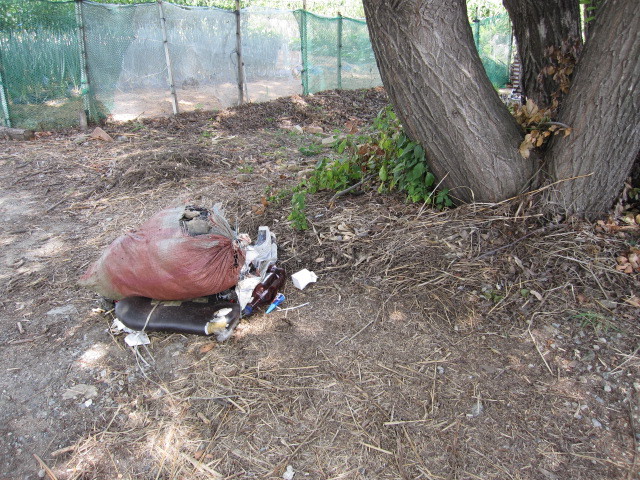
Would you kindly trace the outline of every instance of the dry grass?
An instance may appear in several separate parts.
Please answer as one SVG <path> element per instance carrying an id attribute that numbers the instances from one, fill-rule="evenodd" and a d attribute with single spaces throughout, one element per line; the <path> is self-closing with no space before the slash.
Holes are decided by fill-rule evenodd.
<path id="1" fill-rule="evenodd" d="M 129 142 L 78 146 L 65 136 L 11 146 L 3 157 L 2 185 L 7 196 L 25 199 L 22 210 L 5 212 L 8 224 L 2 239 L 7 257 L 4 265 L 3 312 L 9 324 L 21 320 L 25 333 L 7 329 L 0 334 L 7 351 L 1 371 L 28 365 L 20 374 L 41 387 L 37 396 L 32 386 L 11 378 L 18 401 L 8 403 L 7 429 L 25 437 L 46 427 L 50 435 L 3 462 L 18 462 L 25 476 L 30 464 L 50 479 L 281 479 L 290 465 L 297 479 L 636 479 L 639 391 L 632 385 L 640 375 L 638 308 L 624 301 L 640 292 L 638 276 L 617 272 L 615 259 L 636 237 L 633 231 L 614 236 L 585 223 L 548 224 L 535 210 L 535 195 L 498 205 L 473 205 L 439 213 L 410 204 L 395 196 L 344 196 L 329 208 L 330 194 L 310 197 L 308 232 L 294 232 L 286 225 L 287 204 L 271 205 L 263 216 L 251 212 L 269 186 L 291 186 L 297 179 L 288 166 L 301 162 L 296 150 L 311 140 L 256 130 L 237 138 L 222 129 L 204 141 L 200 133 L 210 127 L 205 116 L 146 123 L 143 131 L 113 125 L 114 134 L 126 132 Z M 133 351 L 108 332 L 112 313 L 94 314 L 96 296 L 76 288 L 75 279 L 111 240 L 167 204 L 187 200 L 208 205 L 223 198 L 232 221 L 251 234 L 262 223 L 277 232 L 281 262 L 291 273 L 304 266 L 318 273 L 319 281 L 301 292 L 286 286 L 287 309 L 243 321 L 231 341 L 219 345 L 204 337 L 152 334 L 150 346 Z M 90 409 L 58 401 L 58 392 L 77 383 L 95 384 L 99 393 Z M 46 310 L 65 302 L 74 304 L 79 312 L 72 324 L 51 320 Z M 253 180 L 237 181 L 238 164 L 254 167 Z M 56 253 L 35 255 L 56 240 L 63 246 Z M 105 352 L 95 365 L 83 360 L 88 352 Z M 266 160 L 276 147 L 283 153 L 281 161 Z M 40 409 L 47 414 L 40 422 L 29 413 Z M 242 115 L 233 117 L 233 129 L 239 129 Z"/>
<path id="2" fill-rule="evenodd" d="M 281 478 L 288 465 L 307 478 L 443 479 L 448 478 L 563 478 L 559 471 L 569 468 L 572 478 L 632 478 L 634 456 L 576 424 L 572 402 L 588 403 L 590 384 L 581 385 L 566 366 L 571 357 L 551 348 L 546 328 L 550 322 L 567 322 L 582 309 L 576 295 L 618 302 L 630 291 L 630 277 L 615 270 L 610 262 L 625 242 L 597 234 L 587 225 L 542 226 L 538 216 L 508 215 L 517 205 L 463 207 L 451 212 L 434 212 L 394 203 L 379 205 L 365 197 L 336 206 L 329 216 L 322 202 L 312 205 L 310 213 L 325 212 L 303 236 L 310 248 L 302 253 L 294 248 L 300 238 L 283 242 L 283 263 L 295 265 L 325 257 L 316 270 L 323 279 L 312 296 L 313 312 L 302 309 L 257 318 L 242 325 L 231 344 L 213 345 L 208 340 L 187 339 L 182 366 L 175 368 L 165 349 L 177 336 L 155 337 L 149 351 L 139 352 L 138 368 L 145 380 L 128 401 L 118 405 L 106 426 L 75 446 L 73 473 L 64 478 L 103 478 L 125 447 L 135 461 L 127 467 L 124 478 Z M 639 371 L 638 351 L 621 355 L 616 369 L 626 372 Z M 589 311 L 604 312 L 612 306 L 588 303 Z M 293 302 L 307 300 L 306 294 L 290 292 Z"/>

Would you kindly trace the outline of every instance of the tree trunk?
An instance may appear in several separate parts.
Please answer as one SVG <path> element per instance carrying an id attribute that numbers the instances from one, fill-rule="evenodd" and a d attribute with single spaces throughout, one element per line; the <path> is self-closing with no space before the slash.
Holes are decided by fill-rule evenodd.
<path id="1" fill-rule="evenodd" d="M 580 29 L 581 25 L 579 4 L 577 0 L 503 0 L 503 4 L 507 10 L 512 22 L 519 55 L 523 68 L 521 82 L 524 95 L 534 101 L 538 106 L 543 107 L 551 105 L 551 93 L 557 89 L 557 85 L 550 77 L 540 76 L 541 71 L 548 63 L 546 49 L 553 46 L 560 47 L 565 43 L 570 42 L 580 41 L 581 35 Z"/>
<path id="2" fill-rule="evenodd" d="M 373 47 L 383 82 L 403 126 L 412 139 L 421 143 L 425 150 L 430 167 L 435 175 L 443 181 L 442 186 L 450 188 L 453 196 L 463 201 L 496 202 L 525 191 L 535 171 L 535 159 L 523 159 L 517 150 L 523 136 L 521 130 L 500 99 L 487 77 L 474 45 L 471 28 L 467 20 L 465 0 L 394 0 L 364 0 L 364 7 Z"/>
<path id="3" fill-rule="evenodd" d="M 551 201 L 567 213 L 596 217 L 608 211 L 622 188 L 640 148 L 640 14 L 638 0 L 606 0 L 598 11 L 590 38 L 585 47 L 573 78 L 573 84 L 560 112 L 559 120 L 571 126 L 574 131 L 566 138 L 554 138 L 546 157 L 553 180 L 559 180 L 587 175 L 588 177 L 559 183 L 551 196 Z"/>

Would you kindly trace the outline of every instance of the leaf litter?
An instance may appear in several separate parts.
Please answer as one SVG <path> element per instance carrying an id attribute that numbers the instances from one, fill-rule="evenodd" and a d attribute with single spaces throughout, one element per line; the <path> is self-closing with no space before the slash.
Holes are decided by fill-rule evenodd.
<path id="1" fill-rule="evenodd" d="M 309 230 L 298 232 L 288 227 L 289 202 L 264 201 L 266 188 L 273 192 L 296 185 L 299 173 L 317 161 L 299 152 L 319 137 L 290 127 L 313 124 L 328 132 L 371 120 L 385 103 L 384 91 L 374 90 L 323 94 L 176 117 L 102 126 L 115 142 L 74 142 L 80 132 L 55 132 L 32 142 L 3 142 L 0 156 L 3 218 L 2 307 L 5 328 L 0 332 L 2 397 L 0 474 L 19 479 L 40 472 L 57 479 L 112 478 L 293 478 L 490 478 L 547 479 L 633 478 L 637 471 L 640 397 L 639 275 L 618 268 L 639 239 L 637 229 L 607 229 L 582 222 L 547 223 L 537 211 L 538 195 L 528 195 L 497 205 L 468 205 L 441 213 L 405 203 L 401 196 L 353 192 L 331 203 L 331 192 L 308 197 Z M 109 330 L 114 315 L 96 296 L 75 286 L 78 276 L 110 241 L 166 205 L 187 200 L 207 205 L 221 200 L 241 231 L 251 234 L 266 223 L 278 235 L 279 258 L 290 273 L 309 267 L 319 279 L 302 291 L 285 286 L 288 304 L 305 306 L 244 320 L 231 340 L 223 344 L 176 334 L 151 334 L 149 346 L 135 352 Z M 70 315 L 45 315 L 58 307 Z"/>

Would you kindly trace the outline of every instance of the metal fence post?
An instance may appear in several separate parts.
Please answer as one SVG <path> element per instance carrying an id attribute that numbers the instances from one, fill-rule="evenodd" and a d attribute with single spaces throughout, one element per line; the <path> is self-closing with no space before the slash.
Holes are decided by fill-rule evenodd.
<path id="1" fill-rule="evenodd" d="M 343 37 L 343 18 L 342 14 L 338 11 L 338 28 L 337 57 L 337 88 L 342 90 L 342 59 Z"/>
<path id="2" fill-rule="evenodd" d="M 83 100 L 84 111 L 83 109 L 84 118 L 81 115 L 81 126 L 85 129 L 87 120 L 92 119 L 91 113 L 92 105 L 90 91 L 90 86 L 88 72 L 86 42 L 86 34 L 83 16 L 83 0 L 75 0 L 75 6 L 76 22 L 78 27 L 78 31 L 80 54 L 80 63 L 81 93 Z"/>
<path id="3" fill-rule="evenodd" d="M 308 51 L 307 24 L 307 12 L 304 8 L 301 13 L 301 44 L 302 66 L 302 83 L 303 95 L 308 95 L 309 93 Z"/>
<path id="4" fill-rule="evenodd" d="M 508 57 L 507 66 L 508 74 L 510 77 L 510 69 L 513 59 L 513 28 L 510 19 L 509 20 L 510 29 L 509 42 Z"/>
<path id="5" fill-rule="evenodd" d="M 1 102 L 3 117 L 2 115 L 3 123 L 6 127 L 11 127 L 11 121 L 10 114 L 8 106 L 8 94 L 7 85 L 5 84 L 3 72 L 4 72 L 4 69 L 2 61 L 2 54 L 0 50 L 0 104 Z"/>
<path id="6" fill-rule="evenodd" d="M 237 65 L 238 89 L 238 104 L 240 105 L 244 103 L 244 91 L 245 87 L 244 70 L 244 66 L 242 52 L 241 20 L 240 4 L 240 0 L 235 0 L 236 31 L 236 43 Z"/>
<path id="7" fill-rule="evenodd" d="M 479 53 L 480 51 L 480 21 L 478 18 L 478 8 L 476 8 L 476 15 L 473 21 L 474 23 L 474 40 L 476 47 Z"/>
<path id="8" fill-rule="evenodd" d="M 168 39 L 166 27 L 166 20 L 162 0 L 157 0 L 159 12 L 163 41 L 165 57 L 167 69 L 167 73 L 170 89 L 173 114 L 176 115 L 179 113 L 178 106 L 178 100 L 173 77 L 172 66 L 169 47 L 168 44 Z"/>

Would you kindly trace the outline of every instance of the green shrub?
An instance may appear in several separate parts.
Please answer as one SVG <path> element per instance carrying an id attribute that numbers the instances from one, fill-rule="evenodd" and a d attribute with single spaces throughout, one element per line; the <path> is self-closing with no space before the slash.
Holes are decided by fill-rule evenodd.
<path id="1" fill-rule="evenodd" d="M 337 158 L 323 158 L 317 162 L 313 174 L 295 188 L 291 200 L 292 212 L 288 218 L 295 229 L 307 229 L 307 223 L 304 211 L 306 207 L 306 195 L 326 190 L 340 192 L 356 186 L 361 190 L 375 190 L 381 194 L 397 190 L 405 193 L 407 201 L 425 203 L 441 209 L 453 206 L 448 189 L 435 191 L 435 176 L 429 171 L 423 147 L 408 138 L 391 107 L 387 107 L 377 116 L 369 130 L 360 135 L 350 134 L 336 140 L 333 147 L 338 154 Z"/>

